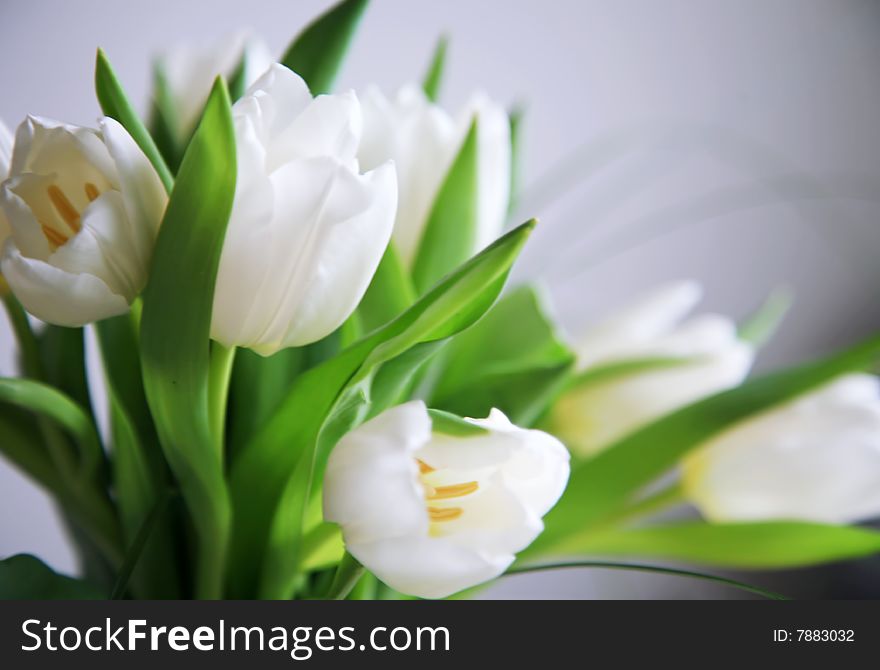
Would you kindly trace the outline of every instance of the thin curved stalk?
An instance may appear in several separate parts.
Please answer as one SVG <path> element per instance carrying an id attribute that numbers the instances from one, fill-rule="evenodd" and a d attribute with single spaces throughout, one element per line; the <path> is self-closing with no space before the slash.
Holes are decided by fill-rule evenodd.
<path id="1" fill-rule="evenodd" d="M 574 568 L 592 568 L 626 570 L 655 573 L 703 580 L 718 583 L 773 600 L 789 600 L 789 598 L 781 594 L 732 579 L 695 571 L 657 566 L 646 564 L 584 560 L 522 566 L 513 568 L 507 571 L 504 575 L 524 574 L 550 570 Z"/>

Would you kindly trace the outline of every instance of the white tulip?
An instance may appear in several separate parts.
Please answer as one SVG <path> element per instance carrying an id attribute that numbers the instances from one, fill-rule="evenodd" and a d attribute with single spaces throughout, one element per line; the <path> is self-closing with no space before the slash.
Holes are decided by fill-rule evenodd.
<path id="1" fill-rule="evenodd" d="M 0 120 L 0 181 L 5 180 L 8 174 L 12 154 L 13 140 L 12 134 L 2 120 Z"/>
<path id="2" fill-rule="evenodd" d="M 341 325 L 356 307 L 367 288 L 390 239 L 396 205 L 396 176 L 391 163 L 361 175 L 355 155 L 361 134 L 360 106 L 354 94 L 311 96 L 303 79 L 282 65 L 273 65 L 233 107 L 238 165 L 236 191 L 216 281 L 213 310 L 212 337 L 226 346 L 247 346 L 266 356 L 284 347 L 304 345 L 324 337 Z"/>
<path id="3" fill-rule="evenodd" d="M 163 54 L 159 61 L 171 96 L 175 126 L 172 130 L 179 142 L 185 141 L 197 122 L 208 98 L 215 78 L 219 75 L 229 78 L 234 74 L 244 56 L 244 79 L 245 87 L 252 85 L 274 61 L 269 49 L 263 40 L 246 32 L 241 32 L 207 45 L 180 45 Z"/>
<path id="4" fill-rule="evenodd" d="M 481 94 L 476 94 L 455 119 L 447 112 L 427 99 L 421 88 L 411 85 L 401 89 L 393 100 L 389 100 L 375 87 L 368 88 L 362 96 L 364 113 L 364 136 L 358 154 L 364 169 L 370 169 L 390 159 L 394 160 L 398 174 L 400 197 L 394 233 L 395 243 L 403 261 L 411 268 L 437 194 L 461 146 L 473 120 L 477 118 L 478 186 L 478 215 L 476 237 L 473 252 L 477 252 L 495 240 L 502 232 L 509 197 L 511 154 L 509 119 L 504 109 Z"/>
<path id="5" fill-rule="evenodd" d="M 849 374 L 780 408 L 773 409 L 733 427 L 711 441 L 685 460 L 683 467 L 683 486 L 686 495 L 709 520 L 720 522 L 753 521 L 782 519 L 837 523 L 857 522 L 880 516 L 880 379 L 867 374 Z"/>
<path id="6" fill-rule="evenodd" d="M 736 325 L 728 318 L 710 313 L 686 318 L 699 301 L 702 291 L 696 282 L 678 282 L 663 287 L 640 301 L 616 314 L 586 334 L 577 347 L 578 365 L 582 373 L 609 365 L 647 359 L 690 359 L 687 364 L 632 372 L 574 387 L 563 395 L 555 405 L 548 425 L 568 446 L 581 455 L 592 455 L 633 431 L 662 416 L 704 397 L 738 385 L 748 373 L 754 358 L 753 347 L 738 338 Z"/>
<path id="7" fill-rule="evenodd" d="M 466 419 L 489 432 L 474 436 L 455 436 L 433 432 L 431 418 L 422 401 L 413 401 L 388 410 L 344 436 L 331 453 L 324 479 L 324 518 L 341 526 L 347 550 L 386 584 L 402 592 L 426 598 L 441 598 L 501 575 L 514 560 L 514 554 L 528 546 L 543 530 L 542 518 L 562 495 L 569 475 L 569 456 L 563 445 L 547 433 L 515 427 L 496 409 L 485 420 Z"/>
<path id="8" fill-rule="evenodd" d="M 147 158 L 121 125 L 111 118 L 101 119 L 99 131 L 34 117 L 28 117 L 17 130 L 8 178 L 0 187 L 0 207 L 11 229 L 0 258 L 0 270 L 22 305 L 38 319 L 64 326 L 77 326 L 125 312 L 145 285 L 154 242 L 168 200 L 161 181 Z"/>

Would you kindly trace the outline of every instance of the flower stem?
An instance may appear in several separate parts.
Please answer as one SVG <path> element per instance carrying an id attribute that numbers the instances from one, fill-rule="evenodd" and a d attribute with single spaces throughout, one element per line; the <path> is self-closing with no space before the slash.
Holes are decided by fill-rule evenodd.
<path id="1" fill-rule="evenodd" d="M 335 576 L 326 596 L 327 600 L 343 600 L 351 591 L 364 573 L 364 567 L 350 554 L 346 551 L 338 566 Z"/>
<path id="2" fill-rule="evenodd" d="M 33 379 L 40 379 L 44 377 L 43 368 L 35 335 L 30 325 L 25 311 L 15 297 L 10 293 L 3 297 L 4 305 L 20 348 L 23 371 L 26 376 Z"/>
<path id="3" fill-rule="evenodd" d="M 226 415 L 227 404 L 230 380 L 236 348 L 234 347 L 227 348 L 215 341 L 211 346 L 209 377 L 209 420 L 216 450 L 222 461 L 224 452 Z"/>

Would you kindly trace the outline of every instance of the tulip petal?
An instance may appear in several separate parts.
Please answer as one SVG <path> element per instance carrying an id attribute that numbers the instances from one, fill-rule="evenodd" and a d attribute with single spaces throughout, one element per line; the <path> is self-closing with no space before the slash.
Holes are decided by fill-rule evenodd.
<path id="1" fill-rule="evenodd" d="M 498 577 L 508 568 L 515 558 L 513 554 L 485 554 L 435 538 L 423 537 L 402 537 L 349 547 L 350 553 L 372 571 L 382 581 L 401 592 L 423 598 L 443 598 L 475 585 Z"/>
<path id="2" fill-rule="evenodd" d="M 244 342 L 265 355 L 284 347 L 303 345 L 321 338 L 336 329 L 358 304 L 370 281 L 390 237 L 396 196 L 395 172 L 390 164 L 360 177 L 332 159 L 312 159 L 288 163 L 272 175 L 275 203 L 272 227 L 272 242 L 263 254 L 268 254 L 272 280 L 263 285 L 258 295 L 238 295 L 240 309 L 258 302 L 253 311 L 264 316 L 264 324 L 248 324 L 250 338 Z"/>
<path id="3" fill-rule="evenodd" d="M 869 519 L 880 515 L 880 381 L 874 376 L 852 373 L 794 402 L 734 427 L 709 443 L 685 461 L 684 484 L 689 497 L 708 518 L 717 521 L 749 521 L 783 519 L 844 523 Z"/>
<path id="4" fill-rule="evenodd" d="M 124 297 L 113 293 L 103 281 L 91 274 L 73 274 L 55 267 L 43 261 L 24 257 L 11 240 L 7 240 L 0 265 L 0 269 L 16 296 L 30 313 L 42 320 L 59 325 L 71 327 L 81 326 L 93 321 L 127 312 L 129 306 Z"/>
<path id="5" fill-rule="evenodd" d="M 267 169 L 271 172 L 292 157 L 301 158 L 311 158 L 325 156 L 332 157 L 353 167 L 357 164 L 353 162 L 360 140 L 362 124 L 360 106 L 352 91 L 341 95 L 319 96 L 280 134 L 274 138 L 269 150 Z"/>
<path id="6" fill-rule="evenodd" d="M 129 223 L 133 236 L 140 241 L 140 248 L 149 248 L 157 233 L 168 199 L 167 194 L 158 175 L 147 157 L 129 134 L 114 118 L 106 117 L 100 121 L 101 131 L 108 150 L 115 164 L 120 189 L 124 200 L 127 216 L 122 219 Z"/>
<path id="7" fill-rule="evenodd" d="M 388 410 L 360 427 L 356 435 L 343 437 L 331 453 L 326 470 L 324 490 L 324 519 L 344 526 L 346 543 L 354 545 L 379 537 L 391 538 L 414 533 L 423 534 L 427 532 L 428 521 L 425 506 L 424 492 L 418 484 L 418 468 L 414 453 L 431 439 L 431 423 L 422 401 L 414 401 Z"/>

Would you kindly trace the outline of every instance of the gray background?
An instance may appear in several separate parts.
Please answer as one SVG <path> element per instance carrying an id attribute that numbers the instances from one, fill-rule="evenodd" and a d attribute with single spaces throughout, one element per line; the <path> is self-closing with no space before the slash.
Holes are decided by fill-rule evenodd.
<path id="1" fill-rule="evenodd" d="M 438 33 L 447 32 L 452 40 L 443 100 L 455 108 L 477 87 L 504 102 L 526 104 L 523 217 L 539 214 L 543 221 L 515 272 L 518 278 L 540 278 L 548 285 L 561 320 L 573 334 L 612 305 L 663 280 L 696 276 L 707 286 L 706 306 L 741 318 L 776 285 L 790 285 L 800 298 L 788 320 L 759 362 L 762 368 L 792 362 L 847 344 L 880 326 L 877 309 L 880 176 L 880 3 L 864 0 L 783 0 L 561 1 L 373 0 L 339 84 L 346 89 L 375 82 L 389 89 L 421 76 Z M 0 7 L 0 116 L 12 127 L 28 112 L 89 125 L 100 114 L 91 89 L 94 48 L 103 45 L 133 100 L 147 104 L 150 55 L 180 41 L 217 39 L 245 25 L 262 34 L 278 54 L 296 30 L 330 3 L 322 1 L 185 1 L 2 0 Z M 72 569 L 72 557 L 45 496 L 0 462 L 0 555 L 23 551 L 39 554 L 60 570 Z M 580 572 L 507 579 L 490 593 L 500 596 L 614 597 L 730 595 L 729 591 L 696 589 L 692 583 L 669 578 Z M 866 565 L 786 576 L 783 585 L 804 594 L 843 593 L 876 567 Z M 10 374 L 14 355 L 7 324 L 0 320 L 0 373 Z"/>

